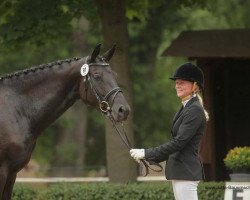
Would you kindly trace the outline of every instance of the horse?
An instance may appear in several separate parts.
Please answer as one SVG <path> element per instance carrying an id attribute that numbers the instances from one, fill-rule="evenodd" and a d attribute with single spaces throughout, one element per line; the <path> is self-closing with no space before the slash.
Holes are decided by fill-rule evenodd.
<path id="1" fill-rule="evenodd" d="M 100 44 L 96 46 L 91 55 L 81 58 L 73 58 L 54 62 L 33 67 L 0 77 L 0 173 L 0 200 L 10 200 L 17 173 L 29 162 L 32 153 L 35 147 L 37 139 L 42 132 L 71 106 L 80 98 L 84 103 L 97 109 L 104 113 L 109 113 L 116 122 L 125 121 L 129 114 L 130 108 L 120 88 L 119 88 L 113 72 L 108 62 L 115 52 L 115 45 L 102 55 L 99 55 L 101 46 Z"/>

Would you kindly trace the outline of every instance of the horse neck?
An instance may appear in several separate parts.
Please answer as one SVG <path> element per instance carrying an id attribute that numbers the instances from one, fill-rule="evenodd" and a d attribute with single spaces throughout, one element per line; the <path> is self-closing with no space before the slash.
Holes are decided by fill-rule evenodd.
<path id="1" fill-rule="evenodd" d="M 53 122 L 75 102 L 79 97 L 79 90 L 80 70 L 83 60 L 67 62 L 64 62 L 60 64 L 49 65 L 41 69 L 37 69 L 27 73 L 28 74 L 19 74 L 19 76 L 15 76 L 5 81 L 5 85 L 8 90 L 8 99 L 11 104 L 16 106 L 12 110 L 14 116 L 17 112 L 20 118 L 22 118 L 28 128 L 30 133 L 36 137 Z"/>

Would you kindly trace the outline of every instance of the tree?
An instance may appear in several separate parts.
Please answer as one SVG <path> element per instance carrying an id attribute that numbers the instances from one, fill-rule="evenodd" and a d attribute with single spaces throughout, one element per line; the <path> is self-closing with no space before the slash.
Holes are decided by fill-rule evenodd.
<path id="1" fill-rule="evenodd" d="M 120 86 L 121 86 L 126 97 L 132 107 L 131 100 L 131 90 L 129 72 L 129 66 L 128 51 L 129 39 L 127 29 L 127 23 L 125 13 L 125 1 L 109 0 L 96 0 L 99 9 L 101 22 L 103 30 L 103 34 L 104 42 L 105 46 L 111 46 L 114 42 L 117 43 L 117 50 L 115 56 L 111 62 L 113 68 L 119 75 L 118 81 Z M 137 174 L 134 161 L 130 158 L 128 149 L 124 145 L 112 127 L 112 125 L 107 119 L 106 126 L 106 143 L 107 155 L 108 171 L 110 180 L 114 182 L 123 182 L 123 183 L 136 181 Z M 132 123 L 133 113 L 130 113 L 129 119 L 127 121 L 125 127 L 127 131 L 128 137 L 133 145 L 133 125 Z"/>

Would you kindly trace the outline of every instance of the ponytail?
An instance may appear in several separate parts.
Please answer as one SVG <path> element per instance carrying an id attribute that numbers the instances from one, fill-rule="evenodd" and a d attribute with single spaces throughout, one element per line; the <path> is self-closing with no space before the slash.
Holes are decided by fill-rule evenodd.
<path id="1" fill-rule="evenodd" d="M 204 111 L 205 117 L 207 122 L 209 119 L 209 115 L 205 108 L 204 108 L 202 96 L 201 98 L 200 94 L 197 93 L 197 96 L 200 103 L 201 104 Z"/>
<path id="2" fill-rule="evenodd" d="M 195 83 L 194 81 L 192 91 L 193 96 L 195 94 L 196 94 L 201 105 L 203 109 L 205 116 L 207 122 L 209 119 L 209 115 L 205 108 L 204 107 L 203 100 L 199 93 L 199 86 L 196 81 Z"/>

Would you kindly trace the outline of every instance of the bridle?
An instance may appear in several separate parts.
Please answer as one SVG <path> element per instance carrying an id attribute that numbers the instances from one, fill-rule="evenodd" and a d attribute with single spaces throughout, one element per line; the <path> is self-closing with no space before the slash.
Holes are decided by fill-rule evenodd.
<path id="1" fill-rule="evenodd" d="M 112 123 L 113 127 L 116 131 L 117 135 L 118 134 L 122 141 L 129 150 L 133 149 L 133 148 L 127 136 L 126 132 L 122 123 L 121 122 L 122 129 L 122 133 L 118 128 L 117 123 L 114 119 L 113 115 L 112 114 L 112 106 L 117 95 L 118 94 L 122 91 L 120 87 L 116 87 L 110 90 L 107 94 L 103 95 L 100 93 L 94 82 L 91 77 L 88 73 L 84 79 L 86 100 L 87 103 L 87 96 L 89 85 L 91 86 L 93 92 L 99 103 L 99 107 L 102 113 L 106 115 L 110 120 Z M 144 176 L 147 176 L 149 173 L 149 169 L 156 172 L 161 172 L 163 169 L 161 165 L 152 161 L 148 161 L 144 159 L 140 159 L 141 163 L 145 166 L 145 172 Z M 107 63 L 89 63 L 88 66 L 96 65 L 100 66 L 109 66 L 109 64 Z M 111 96 L 113 96 L 111 101 L 109 101 L 109 100 Z M 156 166 L 156 168 L 152 168 L 151 166 Z M 110 102 L 111 104 L 108 103 Z"/>
<path id="2" fill-rule="evenodd" d="M 116 87 L 110 90 L 107 94 L 103 95 L 101 93 L 96 86 L 96 85 L 89 74 L 88 73 L 84 79 L 85 89 L 85 99 L 87 103 L 88 99 L 87 101 L 87 95 L 89 86 L 89 84 L 95 96 L 99 103 L 99 107 L 102 113 L 106 114 L 109 112 L 111 112 L 111 109 L 115 99 L 118 94 L 118 93 L 122 92 L 121 88 L 120 87 Z M 109 66 L 109 64 L 107 63 L 90 63 L 89 66 L 97 65 L 100 66 Z M 111 96 L 113 96 L 111 102 L 110 100 L 111 105 L 109 104 L 109 100 Z"/>

